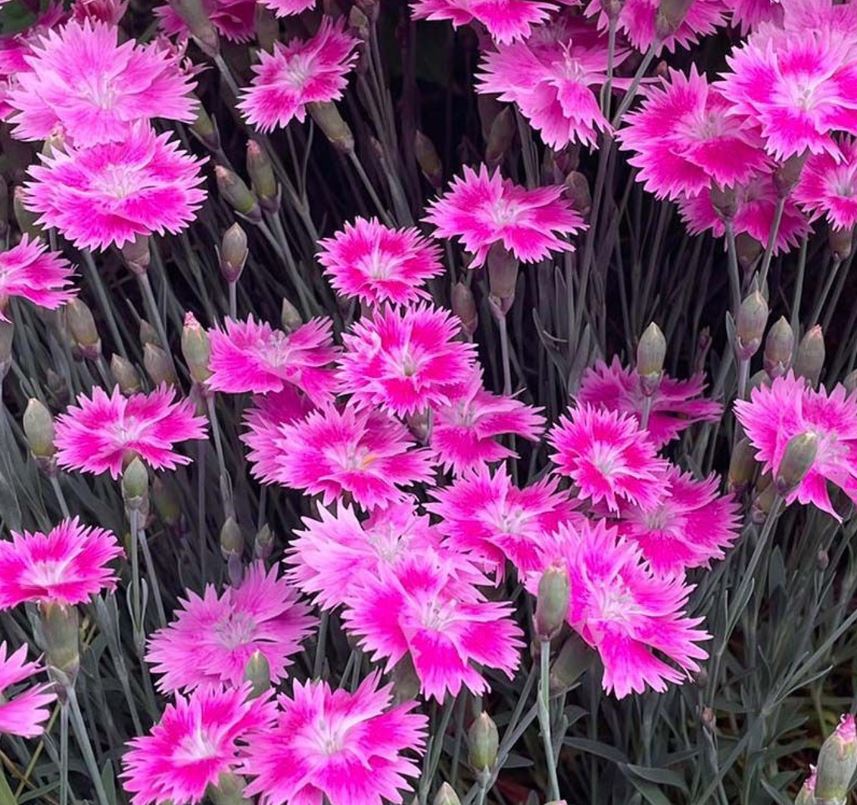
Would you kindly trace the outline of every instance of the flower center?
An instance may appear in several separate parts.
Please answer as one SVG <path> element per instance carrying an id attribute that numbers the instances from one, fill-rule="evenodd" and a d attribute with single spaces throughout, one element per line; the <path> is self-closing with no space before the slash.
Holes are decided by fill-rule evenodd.
<path id="1" fill-rule="evenodd" d="M 591 462 L 600 473 L 605 476 L 609 476 L 624 468 L 624 463 L 620 449 L 613 445 L 602 442 L 596 442 L 592 445 Z"/>
<path id="2" fill-rule="evenodd" d="M 344 748 L 347 731 L 347 725 L 342 723 L 334 725 L 321 717 L 314 723 L 314 738 L 317 745 L 322 752 L 329 756 L 333 755 L 339 752 Z"/>
<path id="3" fill-rule="evenodd" d="M 430 630 L 441 632 L 445 631 L 454 620 L 455 610 L 455 601 L 447 601 L 441 602 L 435 599 L 431 599 L 423 603 L 420 613 L 419 620 L 423 627 Z"/>
<path id="4" fill-rule="evenodd" d="M 501 227 L 514 223 L 520 213 L 520 207 L 515 203 L 502 198 L 494 202 L 490 210 L 490 216 L 491 220 L 496 226 Z"/>
<path id="5" fill-rule="evenodd" d="M 376 280 L 388 279 L 392 275 L 395 264 L 394 259 L 376 246 L 361 260 L 361 270 L 369 277 Z"/>
<path id="6" fill-rule="evenodd" d="M 28 575 L 30 583 L 43 587 L 50 587 L 69 580 L 68 565 L 68 560 L 42 560 L 33 563 L 30 567 Z"/>
<path id="7" fill-rule="evenodd" d="M 123 199 L 137 192 L 139 185 L 139 179 L 135 170 L 127 165 L 107 165 L 95 183 L 97 189 L 118 199 Z"/>
<path id="8" fill-rule="evenodd" d="M 197 725 L 191 733 L 183 738 L 179 743 L 174 754 L 174 760 L 179 764 L 190 764 L 217 757 L 221 751 L 213 738 L 201 725 Z"/>
<path id="9" fill-rule="evenodd" d="M 94 105 L 101 109 L 106 110 L 113 107 L 117 97 L 117 93 L 113 82 L 109 79 L 102 75 L 97 75 L 89 78 L 81 88 L 81 94 Z"/>
<path id="10" fill-rule="evenodd" d="M 297 89 L 302 89 L 314 75 L 314 61 L 311 55 L 304 54 L 295 54 L 286 64 L 283 69 L 283 80 L 292 86 Z"/>
<path id="11" fill-rule="evenodd" d="M 248 644 L 252 642 L 255 636 L 256 622 L 245 613 L 232 613 L 215 625 L 215 630 L 220 643 L 225 648 L 230 651 Z"/>

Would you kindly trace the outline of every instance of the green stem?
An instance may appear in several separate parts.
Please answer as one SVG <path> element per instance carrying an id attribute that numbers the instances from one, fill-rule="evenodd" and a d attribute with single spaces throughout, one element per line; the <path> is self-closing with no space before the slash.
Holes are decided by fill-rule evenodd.
<path id="1" fill-rule="evenodd" d="M 783 197 L 778 199 L 775 209 L 767 243 L 760 271 L 759 289 L 764 288 L 772 260 L 774 249 L 776 244 L 783 215 L 784 207 L 786 199 Z"/>
<path id="2" fill-rule="evenodd" d="M 808 247 L 808 237 L 804 237 L 800 246 L 794 292 L 791 309 L 790 322 L 796 345 L 799 341 L 800 315 L 800 309 L 802 298 Z"/>
<path id="3" fill-rule="evenodd" d="M 68 505 L 58 479 L 57 475 L 54 473 L 49 476 L 51 486 L 57 499 L 59 505 L 64 518 L 69 519 L 71 515 Z"/>
<path id="4" fill-rule="evenodd" d="M 656 40 L 650 47 L 640 64 L 621 102 L 616 114 L 611 121 L 611 126 L 615 131 L 636 96 L 636 93 L 645 74 L 654 58 L 660 42 Z"/>
<path id="5" fill-rule="evenodd" d="M 731 303 L 732 316 L 735 318 L 739 309 L 741 300 L 741 283 L 737 255 L 737 251 L 734 228 L 731 220 L 725 222 L 725 230 L 727 249 Z"/>
<path id="6" fill-rule="evenodd" d="M 88 738 L 86 727 L 74 688 L 69 686 L 66 690 L 72 723 L 77 741 L 83 755 L 99 805 L 110 805 L 101 777 L 93 751 Z"/>
<path id="7" fill-rule="evenodd" d="M 147 272 L 136 274 L 140 286 L 148 316 L 152 320 L 151 323 L 155 328 L 162 347 L 167 357 L 173 375 L 178 379 L 178 375 L 173 359 L 164 323 L 160 313 L 151 283 Z"/>
<path id="8" fill-rule="evenodd" d="M 68 801 L 68 731 L 69 725 L 68 704 L 67 702 L 62 705 L 60 712 L 60 805 L 67 805 Z"/>
<path id="9" fill-rule="evenodd" d="M 538 715 L 544 750 L 545 760 L 548 776 L 551 800 L 559 800 L 560 796 L 553 742 L 551 735 L 550 695 L 550 640 L 541 639 L 540 644 L 540 671 L 538 693 Z"/>
<path id="10" fill-rule="evenodd" d="M 143 553 L 150 585 L 152 589 L 157 614 L 161 628 L 166 627 L 167 623 L 158 580 L 152 556 L 148 544 L 144 529 L 140 529 L 138 534 Z"/>
<path id="11" fill-rule="evenodd" d="M 99 307 L 104 316 L 114 344 L 120 355 L 124 358 L 128 357 L 110 301 L 100 275 L 90 252 L 84 248 L 81 253 L 89 281 L 95 291 Z"/>
<path id="12" fill-rule="evenodd" d="M 231 480 L 226 467 L 221 435 L 215 407 L 213 395 L 208 394 L 206 400 L 207 408 L 213 436 L 219 471 L 219 483 L 221 495 L 223 502 L 224 513 L 226 517 L 234 517 L 235 511 L 232 496 Z"/>

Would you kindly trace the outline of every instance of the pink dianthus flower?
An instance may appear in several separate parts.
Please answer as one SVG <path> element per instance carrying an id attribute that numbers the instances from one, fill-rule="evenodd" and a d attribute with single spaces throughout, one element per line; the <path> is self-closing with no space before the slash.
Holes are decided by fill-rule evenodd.
<path id="1" fill-rule="evenodd" d="M 412 15 L 415 19 L 448 20 L 456 27 L 476 21 L 482 23 L 488 31 L 497 41 L 505 43 L 530 35 L 533 26 L 546 21 L 552 11 L 556 10 L 558 4 L 549 0 L 411 0 Z"/>
<path id="2" fill-rule="evenodd" d="M 25 299 L 42 308 L 56 310 L 76 295 L 76 289 L 70 288 L 73 269 L 66 259 L 59 253 L 50 251 L 45 243 L 37 238 L 30 238 L 25 234 L 17 245 L 6 251 L 0 253 L 0 321 L 8 321 L 6 311 L 9 299 L 17 297 Z"/>
<path id="3" fill-rule="evenodd" d="M 780 25 L 783 20 L 783 4 L 778 0 L 723 0 L 730 13 L 733 27 L 737 27 L 741 34 L 745 36 L 766 23 Z"/>
<path id="4" fill-rule="evenodd" d="M 220 35 L 233 42 L 247 42 L 255 35 L 256 0 L 201 0 L 202 9 Z M 166 2 L 154 8 L 154 13 L 160 20 L 160 28 L 166 36 L 177 37 L 184 42 L 191 35 L 187 24 L 171 3 Z"/>
<path id="5" fill-rule="evenodd" d="M 263 5 L 274 11 L 276 16 L 281 17 L 296 15 L 315 6 L 317 0 L 261 0 Z"/>
<path id="6" fill-rule="evenodd" d="M 838 148 L 835 154 L 826 153 L 811 155 L 804 164 L 798 183 L 793 192 L 794 201 L 813 216 L 824 216 L 833 227 L 850 229 L 857 224 L 857 142 L 852 138 L 843 138 L 838 141 Z"/>
<path id="7" fill-rule="evenodd" d="M 10 694 L 9 688 L 32 677 L 43 670 L 36 662 L 26 662 L 27 646 L 23 645 L 9 655 L 6 641 L 0 643 L 0 735 L 13 735 L 28 738 L 39 736 L 44 732 L 44 725 L 50 715 L 48 707 L 56 698 L 47 684 L 36 684 L 14 695 Z"/>

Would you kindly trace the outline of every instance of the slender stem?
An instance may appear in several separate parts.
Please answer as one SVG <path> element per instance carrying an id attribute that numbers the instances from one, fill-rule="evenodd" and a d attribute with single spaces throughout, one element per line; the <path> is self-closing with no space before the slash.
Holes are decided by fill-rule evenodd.
<path id="1" fill-rule="evenodd" d="M 220 430 L 215 408 L 213 395 L 208 394 L 206 400 L 209 418 L 213 435 L 219 470 L 219 478 L 220 490 L 223 501 L 224 514 L 228 517 L 234 516 L 234 507 L 232 497 L 231 481 L 226 467 Z"/>
<path id="2" fill-rule="evenodd" d="M 540 643 L 540 669 L 538 693 L 538 715 L 543 744 L 550 791 L 550 800 L 559 800 L 560 796 L 553 742 L 551 735 L 550 694 L 550 640 L 542 639 Z"/>
<path id="3" fill-rule="evenodd" d="M 229 314 L 230 318 L 237 319 L 237 282 L 229 282 L 228 284 Z"/>
<path id="4" fill-rule="evenodd" d="M 89 741 L 86 728 L 74 688 L 70 686 L 66 690 L 72 723 L 77 741 L 83 755 L 99 805 L 110 805 L 92 748 Z"/>
<path id="5" fill-rule="evenodd" d="M 746 398 L 747 387 L 749 378 L 750 363 L 750 359 L 738 359 L 738 375 L 737 398 L 742 400 Z"/>
<path id="6" fill-rule="evenodd" d="M 498 309 L 496 319 L 500 336 L 501 355 L 503 374 L 503 392 L 505 396 L 510 396 L 512 392 L 512 387 L 508 330 L 506 316 Z"/>
<path id="7" fill-rule="evenodd" d="M 621 102 L 616 114 L 611 121 L 611 128 L 616 129 L 633 101 L 640 84 L 653 59 L 660 44 L 660 42 L 656 40 L 650 47 L 640 64 Z"/>
<path id="8" fill-rule="evenodd" d="M 166 354 L 173 375 L 177 378 L 178 376 L 171 352 L 164 323 L 161 316 L 149 277 L 147 272 L 136 274 L 143 296 L 144 304 L 147 309 L 147 314 L 156 330 L 163 350 Z"/>
<path id="9" fill-rule="evenodd" d="M 206 532 L 206 465 L 207 443 L 200 440 L 197 445 L 197 460 L 196 464 L 197 476 L 197 522 L 199 555 L 201 587 L 204 588 L 206 577 L 206 551 L 207 547 Z"/>
<path id="10" fill-rule="evenodd" d="M 225 81 L 236 99 L 238 99 L 240 95 L 240 89 L 234 77 L 230 68 L 220 53 L 219 53 L 214 56 L 214 61 L 221 75 Z"/>
<path id="11" fill-rule="evenodd" d="M 808 237 L 804 237 L 801 243 L 798 261 L 797 272 L 790 316 L 790 323 L 795 339 L 796 345 L 799 341 L 800 311 L 807 258 L 808 244 Z"/>
<path id="12" fill-rule="evenodd" d="M 741 282 L 738 263 L 736 241 L 733 223 L 728 219 L 725 223 L 730 289 L 732 318 L 736 318 L 741 300 Z"/>
<path id="13" fill-rule="evenodd" d="M 390 217 L 375 190 L 372 183 L 367 175 L 361 162 L 355 151 L 351 150 L 348 155 L 349 160 L 354 168 L 373 204 L 386 225 L 394 227 L 394 223 Z"/>
<path id="14" fill-rule="evenodd" d="M 778 236 L 783 214 L 786 199 L 783 197 L 778 199 L 776 205 L 766 248 L 764 254 L 760 271 L 760 276 L 759 287 L 763 288 L 766 282 Z"/>
<path id="15" fill-rule="evenodd" d="M 287 269 L 291 280 L 297 291 L 303 314 L 307 318 L 312 317 L 312 308 L 307 294 L 307 290 L 298 271 L 290 250 L 286 241 L 278 239 L 269 227 L 263 221 L 256 225 L 277 252 Z"/>
<path id="16" fill-rule="evenodd" d="M 138 541 L 139 537 L 139 523 L 140 511 L 132 508 L 129 513 L 131 544 L 131 569 L 132 573 L 131 584 L 131 612 L 134 644 L 138 654 L 142 655 L 145 636 L 144 634 L 140 578 Z"/>
<path id="17" fill-rule="evenodd" d="M 439 763 L 443 748 L 443 739 L 446 734 L 451 718 L 456 698 L 451 696 L 447 696 L 441 716 L 432 735 L 430 746 L 419 787 L 420 791 L 419 799 L 421 803 L 427 802 L 429 793 Z"/>
<path id="18" fill-rule="evenodd" d="M 66 519 L 70 518 L 70 511 L 66 500 L 58 479 L 56 473 L 52 473 L 49 477 L 50 483 L 56 497 L 64 518 Z"/>
<path id="19" fill-rule="evenodd" d="M 68 729 L 69 725 L 68 704 L 66 701 L 62 706 L 60 712 L 60 805 L 67 805 L 68 801 Z"/>
<path id="20" fill-rule="evenodd" d="M 114 344 L 120 355 L 127 359 L 127 354 L 112 307 L 99 272 L 89 251 L 85 249 L 81 252 L 90 283 L 95 290 L 99 307 L 104 316 Z"/>
<path id="21" fill-rule="evenodd" d="M 166 626 L 166 619 L 165 612 L 160 591 L 160 587 L 153 560 L 144 529 L 140 529 L 139 534 L 140 543 L 143 553 L 150 585 L 153 591 L 153 596 L 160 625 L 162 628 Z"/>
<path id="22" fill-rule="evenodd" d="M 318 639 L 313 667 L 313 679 L 321 679 L 323 669 L 325 648 L 329 617 L 328 611 L 322 611 L 319 623 Z"/>
<path id="23" fill-rule="evenodd" d="M 600 106 L 603 116 L 609 119 L 612 96 L 611 97 L 615 55 L 616 33 L 617 29 L 618 15 L 612 13 L 609 18 L 608 31 L 608 42 L 607 69 L 605 81 L 601 88 L 600 99 Z"/>
<path id="24" fill-rule="evenodd" d="M 652 408 L 652 396 L 648 395 L 644 396 L 640 425 L 641 430 L 646 430 L 648 426 Z"/>
<path id="25" fill-rule="evenodd" d="M 840 260 L 835 260 L 826 278 L 821 292 L 815 303 L 807 329 L 808 330 L 812 329 L 819 319 L 822 310 L 832 288 L 838 272 L 842 264 Z"/>

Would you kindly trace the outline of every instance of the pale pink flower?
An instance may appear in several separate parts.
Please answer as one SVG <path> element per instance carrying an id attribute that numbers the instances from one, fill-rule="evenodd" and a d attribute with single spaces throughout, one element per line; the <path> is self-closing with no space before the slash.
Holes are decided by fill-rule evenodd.
<path id="1" fill-rule="evenodd" d="M 409 654 L 424 695 L 442 702 L 448 693 L 456 697 L 463 686 L 478 696 L 488 691 L 488 683 L 475 665 L 484 666 L 501 671 L 511 679 L 518 666 L 523 634 L 513 619 L 513 609 L 510 604 L 486 600 L 477 588 L 456 575 L 454 556 L 444 557 L 423 552 L 406 557 L 394 566 L 381 566 L 376 577 L 363 576 L 362 583 L 350 594 L 343 617 L 347 630 L 361 637 L 359 646 L 372 654 L 373 662 L 385 658 L 387 671 Z"/>
<path id="2" fill-rule="evenodd" d="M 480 93 L 495 94 L 503 101 L 516 104 L 521 112 L 540 133 L 544 142 L 554 148 L 561 148 L 574 142 L 595 146 L 599 132 L 609 130 L 609 123 L 601 112 L 597 93 L 606 80 L 608 61 L 607 39 L 579 17 L 561 16 L 549 24 L 538 26 L 526 40 L 503 45 L 483 54 L 480 79 L 477 89 Z M 614 66 L 622 63 L 630 51 L 625 46 L 618 46 L 614 54 Z"/>
<path id="3" fill-rule="evenodd" d="M 275 41 L 273 54 L 261 50 L 259 64 L 252 66 L 255 75 L 250 86 L 243 91 L 242 98 L 238 105 L 248 122 L 263 132 L 286 126 L 293 119 L 306 120 L 306 104 L 339 100 L 347 84 L 347 73 L 355 66 L 357 40 L 347 32 L 341 19 L 334 22 L 330 17 L 324 17 L 318 32 L 309 40 L 293 39 L 286 45 Z"/>
<path id="4" fill-rule="evenodd" d="M 103 589 L 114 590 L 117 578 L 108 563 L 123 553 L 113 533 L 104 529 L 82 526 L 77 518 L 64 520 L 47 533 L 12 532 L 12 541 L 0 540 L 0 609 L 8 609 L 25 602 L 50 603 L 65 606 L 86 602 Z"/>
<path id="5" fill-rule="evenodd" d="M 8 103 L 18 111 L 11 117 L 13 137 L 25 140 L 43 140 L 60 131 L 73 146 L 86 147 L 103 143 L 124 141 L 132 124 L 157 117 L 189 122 L 195 118 L 194 102 L 190 92 L 193 87 L 187 75 L 175 70 L 170 58 L 156 45 L 139 46 L 133 39 L 118 45 L 119 29 L 111 24 L 87 20 L 81 22 L 71 21 L 58 31 L 52 31 L 33 46 L 32 53 L 25 57 L 30 69 L 20 74 L 8 97 Z"/>
<path id="6" fill-rule="evenodd" d="M 382 565 L 393 565 L 410 554 L 440 550 L 440 532 L 429 523 L 429 518 L 418 513 L 413 500 L 392 504 L 385 509 L 378 509 L 368 518 L 361 522 L 356 511 L 347 505 L 338 505 L 335 515 L 323 507 L 318 510 L 319 519 L 303 518 L 304 529 L 294 531 L 297 539 L 293 540 L 287 553 L 287 561 L 290 566 L 289 577 L 305 593 L 312 596 L 322 609 L 332 609 L 343 604 L 364 573 L 376 577 Z"/>
<path id="7" fill-rule="evenodd" d="M 235 772 L 244 750 L 243 744 L 272 723 L 276 715 L 276 707 L 272 701 L 261 698 L 248 699 L 249 685 L 239 688 L 201 687 L 188 696 L 176 695 L 174 703 L 167 706 L 160 720 L 147 735 L 132 739 L 122 761 L 124 768 L 121 775 L 125 790 L 130 793 L 133 805 L 170 802 L 174 805 L 189 805 L 203 802 L 208 785 L 217 784 L 221 774 Z"/>
<path id="8" fill-rule="evenodd" d="M 752 30 L 754 31 L 766 23 L 782 25 L 784 5 L 778 0 L 723 0 L 730 13 L 733 26 L 738 28 L 741 34 L 745 36 Z"/>
<path id="9" fill-rule="evenodd" d="M 38 224 L 55 229 L 80 248 L 104 249 L 112 244 L 119 247 L 141 235 L 178 233 L 187 227 L 205 198 L 205 191 L 197 186 L 204 180 L 199 171 L 202 162 L 179 149 L 178 141 L 169 141 L 169 132 L 157 136 L 148 124 L 132 126 L 121 143 L 107 143 L 79 149 L 53 149 L 50 155 L 41 155 L 42 164 L 30 166 L 29 173 L 32 180 L 25 185 L 25 206 L 39 214 Z"/>
<path id="10" fill-rule="evenodd" d="M 483 24 L 487 30 L 497 41 L 505 43 L 530 35 L 533 26 L 548 20 L 551 12 L 557 10 L 557 3 L 550 0 L 411 0 L 412 18 L 440 21 L 449 20 L 455 28 L 475 21 Z"/>
<path id="11" fill-rule="evenodd" d="M 677 380 L 665 375 L 650 398 L 650 410 L 646 432 L 658 448 L 671 441 L 692 424 L 703 421 L 717 421 L 723 412 L 720 403 L 703 398 L 704 382 L 702 374 L 696 374 L 685 380 Z M 609 367 L 604 361 L 599 361 L 584 373 L 576 399 L 579 404 L 586 404 L 631 415 L 640 423 L 642 419 L 645 401 L 639 374 L 635 369 L 622 367 L 618 357 L 614 357 Z"/>
<path id="12" fill-rule="evenodd" d="M 314 7 L 317 0 L 262 0 L 262 4 L 274 11 L 277 17 L 282 17 L 296 15 L 301 13 Z"/>
<path id="13" fill-rule="evenodd" d="M 516 487 L 504 465 L 500 465 L 493 473 L 484 467 L 455 480 L 451 485 L 430 490 L 437 502 L 428 505 L 428 510 L 442 518 L 438 526 L 452 547 L 468 553 L 491 568 L 497 581 L 503 578 L 507 559 L 512 562 L 521 577 L 540 566 L 540 547 L 543 536 L 556 530 L 559 525 L 575 516 L 574 505 L 566 493 L 558 491 L 558 479 L 548 477 L 522 488 Z"/>
<path id="14" fill-rule="evenodd" d="M 177 466 L 190 463 L 190 459 L 174 451 L 176 443 L 192 439 L 206 439 L 205 417 L 195 415 L 192 402 L 188 398 L 174 403 L 175 391 L 163 385 L 149 394 L 139 393 L 124 397 L 117 386 L 109 396 L 101 387 L 93 387 L 90 398 L 80 393 L 76 405 L 72 405 L 57 419 L 55 441 L 58 463 L 62 467 L 95 474 L 109 472 L 113 478 L 118 478 L 124 468 L 135 456 L 155 469 L 174 470 Z"/>
<path id="15" fill-rule="evenodd" d="M 546 438 L 557 451 L 551 457 L 557 467 L 558 472 L 571 478 L 580 490 L 581 495 L 597 503 L 604 501 L 610 511 L 618 511 L 621 500 L 645 507 L 654 506 L 663 494 L 661 475 L 668 463 L 657 457 L 655 445 L 633 416 L 585 404 L 569 409 L 568 417 L 562 416 Z"/>
<path id="16" fill-rule="evenodd" d="M 735 188 L 735 212 L 731 222 L 735 234 L 748 234 L 763 245 L 767 243 L 775 215 L 779 195 L 771 174 L 762 174 Z M 717 237 L 725 235 L 725 226 L 722 215 L 713 207 L 709 193 L 702 193 L 692 198 L 681 197 L 677 202 L 681 216 L 691 234 L 698 234 L 710 230 Z M 810 222 L 797 206 L 791 193 L 786 199 L 773 251 L 775 255 L 786 252 L 797 245 L 801 239 L 811 231 Z"/>
<path id="17" fill-rule="evenodd" d="M 824 215 L 832 227 L 852 229 L 857 221 L 857 141 L 851 138 L 842 138 L 837 143 L 838 148 L 835 154 L 826 153 L 811 155 L 806 161 L 802 169 L 799 181 L 793 192 L 794 201 L 814 217 Z"/>
<path id="18" fill-rule="evenodd" d="M 449 404 L 451 395 L 472 370 L 475 352 L 474 346 L 456 339 L 460 332 L 460 320 L 449 312 L 426 304 L 413 307 L 395 308 L 389 305 L 376 310 L 353 325 L 350 332 L 343 335 L 344 351 L 340 359 L 340 391 L 351 394 L 354 401 L 360 404 L 377 405 L 399 415 L 424 411 L 428 406 Z"/>
<path id="19" fill-rule="evenodd" d="M 714 184 L 724 187 L 746 182 L 759 172 L 768 168 L 770 160 L 763 149 L 763 140 L 742 118 L 732 113 L 732 105 L 698 73 L 694 64 L 688 76 L 677 70 L 670 70 L 669 79 L 645 90 L 645 100 L 638 110 L 626 116 L 626 126 L 617 134 L 623 149 L 634 153 L 627 162 L 638 169 L 637 179 L 659 198 L 677 199 L 681 195 L 694 196 L 707 190 Z"/>
<path id="20" fill-rule="evenodd" d="M 546 539 L 543 553 L 544 567 L 557 566 L 567 568 L 570 580 L 570 603 L 567 621 L 599 653 L 604 669 L 602 683 L 604 690 L 621 698 L 631 693 L 643 693 L 647 687 L 662 693 L 669 682 L 680 683 L 691 673 L 700 670 L 697 661 L 706 659 L 707 653 L 697 644 L 711 638 L 706 632 L 696 628 L 703 619 L 687 617 L 684 610 L 693 587 L 685 583 L 681 575 L 660 575 L 653 572 L 635 543 L 618 538 L 616 530 L 606 527 L 604 523 L 582 520 L 573 527 L 568 523 Z M 527 586 L 532 594 L 537 592 L 541 570 L 530 575 Z M 661 659 L 661 655 L 670 660 L 674 665 Z"/>
<path id="21" fill-rule="evenodd" d="M 729 548 L 737 538 L 740 525 L 739 506 L 733 496 L 722 496 L 717 493 L 718 478 L 714 475 L 700 481 L 672 466 L 661 479 L 666 493 L 654 507 L 646 508 L 631 504 L 620 505 L 618 528 L 621 535 L 635 541 L 655 571 L 661 573 L 679 573 L 685 568 L 709 566 L 712 559 L 721 559 L 725 556 L 724 549 Z"/>
<path id="22" fill-rule="evenodd" d="M 260 794 L 260 805 L 320 805 L 325 800 L 333 805 L 378 805 L 383 802 L 402 803 L 402 792 L 412 789 L 409 780 L 420 776 L 420 767 L 408 754 L 421 755 L 424 748 L 427 726 L 427 716 L 412 712 L 417 703 L 410 702 L 393 706 L 392 684 L 379 688 L 379 675 L 375 673 L 366 678 L 353 693 L 342 689 L 334 690 L 324 681 L 294 682 L 291 698 L 284 694 L 278 697 L 279 711 L 275 725 L 254 737 L 248 749 L 240 772 L 254 778 L 244 791 L 249 798 Z"/>
<path id="23" fill-rule="evenodd" d="M 319 241 L 318 261 L 325 267 L 325 273 L 334 289 L 341 294 L 374 305 L 386 302 L 405 304 L 430 296 L 422 287 L 427 280 L 443 272 L 439 246 L 424 238 L 416 228 L 392 229 L 383 225 L 376 219 L 357 218 L 332 237 Z"/>
<path id="24" fill-rule="evenodd" d="M 511 434 L 535 441 L 543 431 L 545 421 L 540 409 L 528 405 L 510 396 L 494 394 L 483 388 L 481 373 L 474 370 L 470 379 L 460 385 L 458 390 L 450 395 L 449 404 L 432 406 L 432 421 L 429 443 L 437 462 L 458 474 L 483 465 L 516 456 L 513 451 L 498 441 L 499 436 Z"/>
<path id="25" fill-rule="evenodd" d="M 48 707 L 56 698 L 47 684 L 36 684 L 14 695 L 8 689 L 12 686 L 29 679 L 43 670 L 36 662 L 26 662 L 27 646 L 23 645 L 9 655 L 6 641 L 0 644 L 0 735 L 12 735 L 29 738 L 36 737 L 44 733 L 44 725 L 50 715 Z"/>
<path id="26" fill-rule="evenodd" d="M 261 562 L 247 568 L 242 582 L 237 587 L 227 587 L 219 596 L 212 584 L 206 586 L 202 597 L 189 590 L 172 624 L 157 631 L 150 640 L 146 658 L 155 674 L 163 674 L 157 685 L 162 692 L 185 690 L 208 684 L 241 685 L 249 658 L 258 651 L 267 659 L 271 681 L 276 684 L 284 678 L 292 657 L 301 650 L 301 643 L 314 629 L 316 622 L 307 606 L 299 600 L 295 589 L 283 578 L 278 578 L 276 568 L 267 572 Z"/>
<path id="27" fill-rule="evenodd" d="M 523 262 L 537 262 L 546 258 L 553 252 L 573 251 L 573 246 L 561 236 L 573 235 L 585 228 L 583 220 L 564 197 L 562 186 L 550 186 L 527 189 L 503 178 L 499 171 L 490 172 L 483 164 L 478 173 L 468 166 L 464 167 L 463 176 L 453 180 L 449 190 L 430 204 L 425 220 L 437 227 L 436 236 L 448 238 L 458 238 L 465 249 L 474 255 L 470 268 L 483 266 L 492 245 L 499 243 Z"/>
<path id="28" fill-rule="evenodd" d="M 787 0 L 782 6 L 782 30 L 788 33 L 801 33 L 810 29 L 826 29 L 840 32 L 850 36 L 857 33 L 857 9 L 852 2 L 841 3 L 836 0 Z M 764 26 L 764 35 L 779 35 L 776 26 Z"/>
<path id="29" fill-rule="evenodd" d="M 253 475 L 266 483 L 275 483 L 321 495 L 326 506 L 346 494 L 363 507 L 383 506 L 402 499 L 403 494 L 399 487 L 426 481 L 431 477 L 430 455 L 425 449 L 415 449 L 407 430 L 401 423 L 380 411 L 372 410 L 359 411 L 349 405 L 340 411 L 332 407 L 311 413 L 303 420 L 281 425 L 272 448 L 274 452 L 253 468 Z"/>
<path id="30" fill-rule="evenodd" d="M 804 433 L 814 434 L 818 439 L 816 456 L 807 474 L 797 487 L 787 494 L 786 502 L 812 503 L 837 519 L 841 519 L 831 503 L 828 490 L 828 482 L 839 488 L 857 504 L 857 397 L 838 384 L 829 393 L 822 387 L 816 391 L 808 386 L 804 380 L 789 372 L 786 376 L 775 379 L 770 386 L 762 386 L 753 390 L 749 401 L 741 400 L 735 402 L 736 415 L 756 451 L 756 457 L 763 465 L 763 470 L 776 476 L 790 439 Z"/>
<path id="31" fill-rule="evenodd" d="M 220 35 L 233 42 L 248 42 L 255 34 L 256 0 L 202 0 L 202 8 Z M 176 36 L 184 42 L 191 34 L 185 21 L 176 11 L 171 3 L 167 2 L 154 8 L 155 15 L 159 18 L 161 29 L 165 35 L 172 37 Z"/>
<path id="32" fill-rule="evenodd" d="M 225 330 L 213 329 L 209 331 L 211 350 L 209 368 L 212 374 L 206 383 L 212 390 L 229 393 L 264 393 L 281 391 L 289 386 L 302 390 L 316 405 L 329 402 L 336 385 L 335 376 L 330 366 L 338 354 L 332 340 L 331 320 L 324 318 L 314 319 L 288 334 L 250 316 L 245 322 L 226 319 Z"/>
<path id="33" fill-rule="evenodd" d="M 50 251 L 42 240 L 24 235 L 20 243 L 8 250 L 0 253 L 0 321 L 8 321 L 6 314 L 9 299 L 17 297 L 25 299 L 42 308 L 54 310 L 66 303 L 76 295 L 76 289 L 71 288 L 73 271 L 72 267 L 60 253 Z"/>

